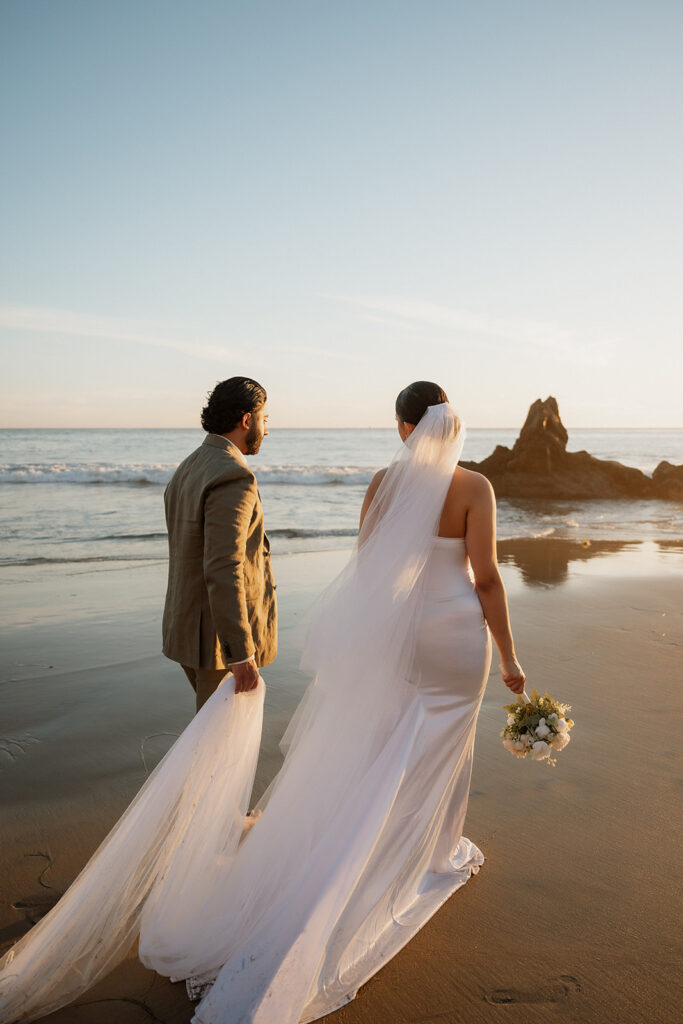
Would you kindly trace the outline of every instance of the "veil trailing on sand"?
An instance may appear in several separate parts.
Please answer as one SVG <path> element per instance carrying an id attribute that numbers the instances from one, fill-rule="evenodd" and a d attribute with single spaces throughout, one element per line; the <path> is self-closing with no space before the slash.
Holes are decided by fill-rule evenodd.
<path id="1" fill-rule="evenodd" d="M 464 428 L 452 408 L 445 403 L 430 407 L 388 467 L 370 507 L 349 563 L 316 602 L 302 663 L 314 676 L 283 737 L 284 764 L 257 807 L 265 812 L 245 835 L 242 830 L 255 772 L 261 732 L 264 686 L 236 696 L 232 677 L 226 679 L 177 740 L 62 899 L 0 962 L 0 1020 L 35 1019 L 75 999 L 127 954 L 139 936 L 139 956 L 144 964 L 174 979 L 188 979 L 204 996 L 193 1019 L 198 1024 L 233 1024 L 240 1021 L 285 1024 L 314 1019 L 338 1006 L 345 976 L 369 939 L 358 926 L 358 905 L 373 906 L 363 874 L 394 803 L 421 720 L 419 667 L 413 661 L 415 626 L 423 597 L 424 569 L 438 530 L 442 507 L 464 443 Z"/>

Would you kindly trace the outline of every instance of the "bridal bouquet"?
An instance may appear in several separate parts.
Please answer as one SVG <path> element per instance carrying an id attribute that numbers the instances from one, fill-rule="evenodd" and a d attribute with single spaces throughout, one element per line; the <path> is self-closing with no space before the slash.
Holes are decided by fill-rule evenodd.
<path id="1" fill-rule="evenodd" d="M 535 688 L 528 699 L 525 694 L 518 695 L 516 702 L 503 706 L 508 713 L 506 727 L 500 732 L 505 748 L 518 757 L 528 756 L 536 760 L 546 760 L 549 766 L 556 764 L 556 759 L 551 757 L 552 752 L 562 750 L 570 740 L 569 731 L 574 723 L 572 719 L 565 717 L 571 706 L 554 700 L 547 692 L 542 698 Z"/>

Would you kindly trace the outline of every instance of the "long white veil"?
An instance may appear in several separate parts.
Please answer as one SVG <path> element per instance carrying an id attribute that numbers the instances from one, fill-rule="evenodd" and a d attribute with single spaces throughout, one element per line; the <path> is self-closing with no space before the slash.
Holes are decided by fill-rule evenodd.
<path id="1" fill-rule="evenodd" d="M 252 693 L 235 695 L 232 677 L 226 680 L 188 726 L 62 899 L 0 962 L 0 1008 L 3 1022 L 36 1018 L 74 999 L 127 953 L 138 935 L 142 963 L 174 979 L 188 979 L 206 991 L 193 1019 L 198 1024 L 231 1024 L 242 1021 L 296 1024 L 320 983 L 326 948 L 367 864 L 401 784 L 412 741 L 420 727 L 419 672 L 413 663 L 414 629 L 423 597 L 424 569 L 438 530 L 442 507 L 464 443 L 464 429 L 453 409 L 446 403 L 430 407 L 389 466 L 376 493 L 347 566 L 316 603 L 302 662 L 315 674 L 283 738 L 284 764 L 258 806 L 264 814 L 239 842 L 254 776 L 262 721 L 263 682 Z"/>

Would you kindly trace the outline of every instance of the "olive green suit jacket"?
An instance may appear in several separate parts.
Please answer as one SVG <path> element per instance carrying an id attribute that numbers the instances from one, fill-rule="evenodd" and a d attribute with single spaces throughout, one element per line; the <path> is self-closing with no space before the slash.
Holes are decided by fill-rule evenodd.
<path id="1" fill-rule="evenodd" d="M 277 654 L 277 610 L 268 538 L 264 530 L 263 513 L 255 478 L 241 452 L 224 437 L 210 432 L 200 447 L 180 463 L 164 493 L 169 546 L 169 575 L 162 627 L 164 655 L 188 667 L 221 669 L 255 655 L 258 667 L 270 664 Z"/>

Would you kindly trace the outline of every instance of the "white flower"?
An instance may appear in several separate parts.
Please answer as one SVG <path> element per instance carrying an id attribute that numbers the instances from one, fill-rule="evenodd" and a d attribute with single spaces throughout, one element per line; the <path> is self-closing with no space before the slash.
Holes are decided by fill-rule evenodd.
<path id="1" fill-rule="evenodd" d="M 551 743 L 554 750 L 562 750 L 569 743 L 571 736 L 566 732 L 557 734 L 552 738 Z"/>
<path id="2" fill-rule="evenodd" d="M 511 715 L 510 713 L 507 717 L 507 724 L 510 725 L 514 724 L 516 720 L 515 716 Z"/>
<path id="3" fill-rule="evenodd" d="M 506 749 L 512 751 L 515 749 L 515 741 L 509 737 L 505 737 L 503 740 L 503 744 Z"/>
<path id="4" fill-rule="evenodd" d="M 515 748 L 519 750 L 524 748 L 525 744 L 524 745 L 523 741 L 519 739 L 515 741 Z"/>
<path id="5" fill-rule="evenodd" d="M 556 712 L 552 712 L 548 717 L 548 721 L 556 721 L 559 717 L 560 716 Z"/>
<path id="6" fill-rule="evenodd" d="M 525 746 L 527 746 L 532 742 L 532 738 L 530 733 L 527 732 L 523 734 L 522 735 L 521 739 Z"/>
<path id="7" fill-rule="evenodd" d="M 559 732 L 563 733 L 567 731 L 569 727 L 567 721 L 563 718 L 559 718 L 554 724 L 555 729 Z"/>
<path id="8" fill-rule="evenodd" d="M 545 717 L 541 717 L 538 724 L 542 726 L 546 724 L 546 720 Z"/>
<path id="9" fill-rule="evenodd" d="M 531 755 L 534 760 L 541 760 L 548 756 L 550 752 L 549 744 L 541 740 L 534 743 L 531 749 Z"/>
<path id="10" fill-rule="evenodd" d="M 526 750 L 522 749 L 523 750 L 515 749 L 513 752 L 516 756 L 521 757 L 525 757 L 526 755 Z"/>
<path id="11" fill-rule="evenodd" d="M 547 724 L 542 720 L 535 730 L 537 737 L 543 739 L 550 734 L 551 730 Z"/>

